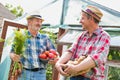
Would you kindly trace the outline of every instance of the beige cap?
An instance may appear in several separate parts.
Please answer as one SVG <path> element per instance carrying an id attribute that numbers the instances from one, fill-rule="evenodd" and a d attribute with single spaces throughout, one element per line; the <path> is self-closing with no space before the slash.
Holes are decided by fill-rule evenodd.
<path id="1" fill-rule="evenodd" d="M 99 21 L 100 21 L 103 15 L 103 14 L 97 7 L 89 5 L 90 6 L 88 6 L 84 9 L 82 9 L 82 11 L 88 13 L 89 14 L 95 18 Z"/>

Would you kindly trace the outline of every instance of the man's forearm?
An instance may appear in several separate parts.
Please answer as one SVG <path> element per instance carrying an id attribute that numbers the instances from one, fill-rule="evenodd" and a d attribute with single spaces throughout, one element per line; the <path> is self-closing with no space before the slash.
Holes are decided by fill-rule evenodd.
<path id="1" fill-rule="evenodd" d="M 93 60 L 89 55 L 85 60 L 83 60 L 80 64 L 76 65 L 76 69 L 80 71 L 81 71 L 95 67 L 95 62 Z"/>
<path id="2" fill-rule="evenodd" d="M 58 63 L 64 63 L 69 62 L 67 61 L 71 58 L 72 54 L 73 53 L 68 52 L 64 52 L 58 61 Z"/>

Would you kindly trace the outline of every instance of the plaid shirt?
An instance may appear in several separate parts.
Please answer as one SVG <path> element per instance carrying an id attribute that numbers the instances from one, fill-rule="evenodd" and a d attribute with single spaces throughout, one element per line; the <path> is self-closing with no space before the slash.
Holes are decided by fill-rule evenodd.
<path id="1" fill-rule="evenodd" d="M 21 57 L 21 61 L 23 65 L 23 67 L 30 69 L 37 68 L 45 68 L 46 67 L 45 63 L 41 62 L 39 59 L 38 55 L 42 53 L 47 50 L 54 49 L 55 49 L 55 48 L 51 41 L 46 35 L 38 33 L 36 37 L 32 37 L 32 36 L 29 31 L 28 30 L 28 35 L 30 35 L 31 37 L 27 39 L 26 44 L 27 47 L 26 48 L 24 55 L 26 57 Z"/>
<path id="2" fill-rule="evenodd" d="M 105 63 L 107 59 L 107 56 L 109 52 L 110 41 L 110 37 L 109 34 L 107 34 L 101 27 L 96 30 L 94 32 L 91 37 L 88 36 L 88 32 L 86 31 L 84 31 L 78 39 L 77 42 L 73 43 L 73 44 L 68 50 L 73 53 L 73 59 L 76 58 L 77 58 L 82 55 L 88 55 L 95 61 L 96 65 L 96 67 L 92 69 L 91 70 L 91 71 L 85 74 L 85 76 L 89 76 L 91 79 L 92 80 L 104 80 L 104 79 Z"/>

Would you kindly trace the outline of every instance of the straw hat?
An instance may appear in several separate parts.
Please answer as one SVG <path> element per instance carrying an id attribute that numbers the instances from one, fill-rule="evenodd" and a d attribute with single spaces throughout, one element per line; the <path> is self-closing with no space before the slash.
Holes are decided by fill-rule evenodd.
<path id="1" fill-rule="evenodd" d="M 88 6 L 84 9 L 82 9 L 82 11 L 88 13 L 89 14 L 95 18 L 99 21 L 100 21 L 103 15 L 103 14 L 97 7 L 89 5 L 90 6 Z"/>
<path id="2" fill-rule="evenodd" d="M 26 17 L 27 20 L 33 18 L 37 18 L 42 20 L 43 22 L 44 20 L 41 15 L 37 14 L 33 14 Z"/>

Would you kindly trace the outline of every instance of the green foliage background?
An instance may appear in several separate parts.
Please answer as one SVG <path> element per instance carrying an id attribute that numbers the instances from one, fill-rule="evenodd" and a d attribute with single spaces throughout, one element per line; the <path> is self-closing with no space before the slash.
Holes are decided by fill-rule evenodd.
<path id="1" fill-rule="evenodd" d="M 113 67 L 109 67 L 108 76 L 108 80 L 120 80 L 120 68 Z M 108 57 L 108 60 L 111 60 L 120 61 L 120 50 L 110 50 Z"/>
<path id="2" fill-rule="evenodd" d="M 11 14 L 12 13 L 17 17 L 18 17 L 22 16 L 24 10 L 23 9 L 20 5 L 16 7 L 14 7 L 14 6 L 10 4 L 6 4 L 5 6 L 9 11 L 10 9 Z"/>

